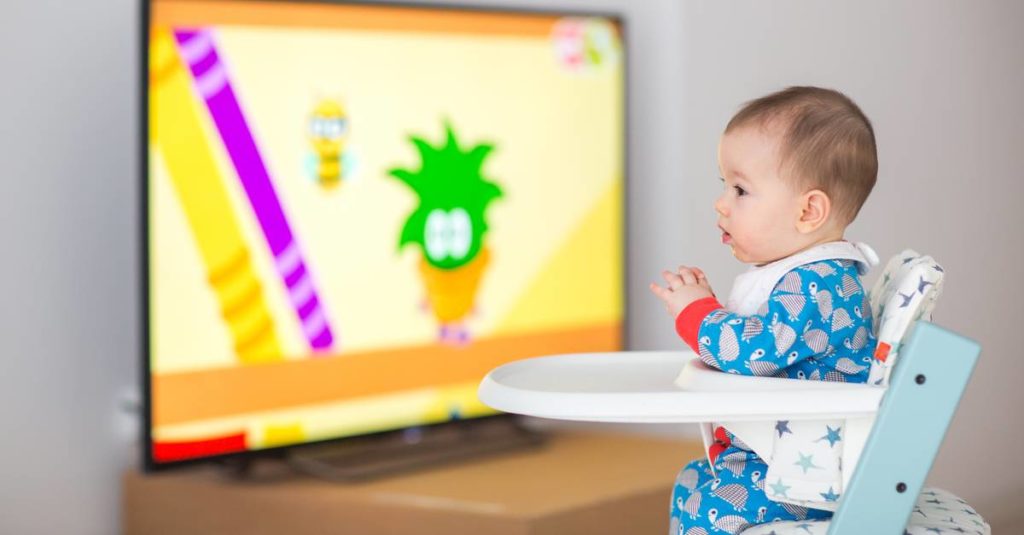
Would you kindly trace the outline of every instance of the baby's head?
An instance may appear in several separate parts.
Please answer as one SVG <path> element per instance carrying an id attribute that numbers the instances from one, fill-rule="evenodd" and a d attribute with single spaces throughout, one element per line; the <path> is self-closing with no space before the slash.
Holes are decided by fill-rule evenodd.
<path id="1" fill-rule="evenodd" d="M 848 97 L 836 91 L 814 87 L 791 87 L 746 103 L 729 122 L 721 138 L 718 151 L 719 170 L 726 188 L 714 204 L 723 241 L 731 246 L 734 256 L 742 262 L 760 265 L 785 257 L 819 243 L 843 239 L 844 230 L 854 219 L 875 184 L 877 172 L 875 139 L 870 121 Z"/>

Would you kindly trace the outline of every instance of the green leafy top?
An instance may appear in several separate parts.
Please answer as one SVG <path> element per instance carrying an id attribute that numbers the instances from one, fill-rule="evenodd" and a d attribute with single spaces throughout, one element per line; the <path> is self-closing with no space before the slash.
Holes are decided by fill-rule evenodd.
<path id="1" fill-rule="evenodd" d="M 495 147 L 491 144 L 479 144 L 463 152 L 449 123 L 445 123 L 446 139 L 443 145 L 433 146 L 418 136 L 409 136 L 422 158 L 419 170 L 392 168 L 388 173 L 410 187 L 419 198 L 419 205 L 408 217 L 402 230 L 398 245 L 399 250 L 410 244 L 418 244 L 430 264 L 441 269 L 454 269 L 472 261 L 480 251 L 483 236 L 488 228 L 484 214 L 491 201 L 503 196 L 502 188 L 482 175 L 482 163 Z"/>

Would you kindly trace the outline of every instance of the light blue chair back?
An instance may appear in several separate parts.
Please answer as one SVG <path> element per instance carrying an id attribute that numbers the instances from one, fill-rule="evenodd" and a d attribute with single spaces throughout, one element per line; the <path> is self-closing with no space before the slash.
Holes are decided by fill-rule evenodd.
<path id="1" fill-rule="evenodd" d="M 880 408 L 879 414 L 853 476 L 830 526 L 829 535 L 901 535 L 915 503 L 979 356 L 980 348 L 978 343 L 928 322 L 919 321 L 905 345 Z"/>

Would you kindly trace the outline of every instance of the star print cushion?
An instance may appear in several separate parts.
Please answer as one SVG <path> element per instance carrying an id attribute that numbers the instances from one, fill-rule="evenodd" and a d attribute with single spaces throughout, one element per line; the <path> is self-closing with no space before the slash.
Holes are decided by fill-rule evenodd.
<path id="1" fill-rule="evenodd" d="M 929 321 L 937 299 L 941 293 L 944 280 L 944 269 L 929 256 L 923 256 L 908 248 L 891 259 L 871 292 L 870 303 L 874 313 L 878 342 L 874 354 L 868 382 L 875 385 L 887 384 L 892 367 L 897 359 L 902 341 L 908 339 L 909 332 L 917 320 Z"/>
<path id="2" fill-rule="evenodd" d="M 795 503 L 809 507 L 835 509 L 835 499 L 842 493 L 842 476 L 839 464 L 843 452 L 842 421 L 779 422 L 789 424 L 773 435 L 773 452 L 767 476 L 769 484 L 775 483 L 767 489 L 769 499 Z M 908 249 L 890 260 L 869 298 L 870 307 L 877 310 L 872 315 L 878 323 L 877 344 L 871 364 L 869 383 L 885 384 L 903 342 L 917 319 L 929 319 L 943 284 L 943 270 L 932 258 Z"/>
<path id="3" fill-rule="evenodd" d="M 991 535 L 991 528 L 975 510 L 958 497 L 944 490 L 935 488 L 926 488 L 918 498 L 903 535 Z M 807 520 L 768 523 L 750 527 L 740 532 L 744 535 L 826 535 L 831 521 Z"/>
<path id="4" fill-rule="evenodd" d="M 842 490 L 841 462 L 843 450 L 843 434 L 845 421 L 841 420 L 815 420 L 811 421 L 777 421 L 772 453 L 766 476 L 766 493 L 769 500 L 786 502 L 813 508 L 834 510 Z"/>

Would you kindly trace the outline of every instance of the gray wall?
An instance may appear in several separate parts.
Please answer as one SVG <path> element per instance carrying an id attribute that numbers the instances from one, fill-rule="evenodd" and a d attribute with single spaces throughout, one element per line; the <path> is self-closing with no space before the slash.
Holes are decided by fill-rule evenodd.
<path id="1" fill-rule="evenodd" d="M 119 472 L 131 457 L 125 434 L 119 430 L 115 410 L 118 392 L 135 383 L 138 329 L 136 246 L 137 207 L 136 142 L 135 7 L 130 0 L 103 2 L 4 2 L 0 17 L 0 286 L 0 421 L 5 425 L 0 450 L 0 533 L 116 533 L 118 520 Z"/>
<path id="2" fill-rule="evenodd" d="M 1015 461 L 1014 447 L 1024 439 L 1022 427 L 1006 423 L 1024 403 L 1012 305 L 1024 297 L 1016 276 L 1022 261 L 1021 173 L 1024 106 L 1015 98 L 1024 95 L 1024 38 L 1019 31 L 1024 5 L 1008 1 L 873 2 L 671 2 L 492 0 L 489 5 L 588 7 L 626 11 L 631 39 L 630 198 L 630 336 L 635 349 L 679 348 L 668 317 L 645 289 L 661 268 L 687 262 L 704 267 L 719 294 L 725 292 L 742 268 L 718 242 L 711 203 L 719 188 L 714 151 L 723 125 L 742 102 L 788 85 L 807 84 L 838 88 L 854 98 L 874 122 L 880 153 L 879 184 L 847 236 L 872 244 L 884 258 L 908 246 L 933 255 L 947 267 L 947 285 L 935 321 L 983 343 L 983 356 L 929 480 L 964 496 L 997 526 L 1024 519 L 1013 502 L 1024 496 L 1024 465 Z M 0 464 L 0 531 L 15 533 L 109 533 L 117 531 L 120 469 L 136 461 L 133 438 L 117 408 L 137 376 L 138 279 L 134 263 L 137 234 L 135 1 L 111 0 L 104 2 L 6 2 L 0 22 L 0 156 L 4 164 L 0 184 L 0 296 L 1 417 L 7 426 Z M 685 434 L 672 426 L 616 427 L 634 433 Z"/>

